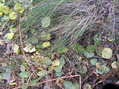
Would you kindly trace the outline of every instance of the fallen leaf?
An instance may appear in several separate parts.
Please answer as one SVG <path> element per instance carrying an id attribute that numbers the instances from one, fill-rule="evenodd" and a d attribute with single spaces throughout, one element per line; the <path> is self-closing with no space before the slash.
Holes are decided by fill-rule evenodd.
<path id="1" fill-rule="evenodd" d="M 102 51 L 102 57 L 108 59 L 112 58 L 112 49 L 110 48 L 104 48 Z"/>

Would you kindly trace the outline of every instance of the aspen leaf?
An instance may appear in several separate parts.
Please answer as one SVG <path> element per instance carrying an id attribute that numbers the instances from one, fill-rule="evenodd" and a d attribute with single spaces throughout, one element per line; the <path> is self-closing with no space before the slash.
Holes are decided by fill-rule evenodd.
<path id="1" fill-rule="evenodd" d="M 108 59 L 110 59 L 112 56 L 112 49 L 110 48 L 104 48 L 102 51 L 102 57 Z"/>

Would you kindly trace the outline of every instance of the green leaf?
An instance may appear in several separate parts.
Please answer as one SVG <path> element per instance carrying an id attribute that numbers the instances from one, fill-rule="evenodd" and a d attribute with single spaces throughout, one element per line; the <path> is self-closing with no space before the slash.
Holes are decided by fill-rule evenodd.
<path id="1" fill-rule="evenodd" d="M 21 7 L 23 6 L 19 3 L 16 3 L 14 7 L 14 9 L 18 12 L 22 14 L 24 12 L 24 8 Z"/>
<path id="2" fill-rule="evenodd" d="M 33 37 L 28 38 L 28 42 L 32 44 L 38 44 L 38 40 L 35 36 L 31 36 Z"/>
<path id="3" fill-rule="evenodd" d="M 94 41 L 96 45 L 99 45 L 101 42 L 101 35 L 100 34 L 96 34 L 94 37 Z"/>
<path id="4" fill-rule="evenodd" d="M 43 64 L 48 66 L 52 64 L 52 60 L 48 57 L 44 57 L 44 59 L 40 62 Z"/>
<path id="5" fill-rule="evenodd" d="M 79 71 L 81 74 L 85 74 L 88 70 L 86 66 L 84 65 L 79 65 Z"/>
<path id="6" fill-rule="evenodd" d="M 72 46 L 76 52 L 81 53 L 83 54 L 85 51 L 84 47 L 81 45 L 80 46 L 77 42 L 77 44 L 73 45 Z"/>
<path id="7" fill-rule="evenodd" d="M 8 40 L 12 40 L 14 37 L 14 33 L 7 33 L 5 36 L 6 39 Z"/>
<path id="8" fill-rule="evenodd" d="M 85 57 L 89 58 L 94 56 L 94 53 L 85 51 L 84 54 Z"/>
<path id="9" fill-rule="evenodd" d="M 104 74 L 109 72 L 110 70 L 110 68 L 105 65 L 101 65 L 100 67 L 96 69 L 96 72 L 100 74 Z"/>
<path id="10" fill-rule="evenodd" d="M 58 49 L 57 47 L 57 52 L 61 54 L 62 54 L 68 51 L 68 48 L 64 47 L 59 47 Z"/>
<path id="11" fill-rule="evenodd" d="M 108 59 L 112 58 L 112 49 L 110 48 L 104 48 L 102 51 L 102 57 Z"/>
<path id="12" fill-rule="evenodd" d="M 38 71 L 37 75 L 41 78 L 43 78 L 47 73 L 47 71 L 45 70 L 40 70 L 42 71 Z"/>
<path id="13" fill-rule="evenodd" d="M 9 28 L 10 32 L 11 32 L 15 33 L 17 31 L 16 27 L 10 26 L 10 30 Z"/>
<path id="14" fill-rule="evenodd" d="M 38 82 L 37 80 L 32 80 L 30 83 L 31 86 L 36 86 Z"/>
<path id="15" fill-rule="evenodd" d="M 64 84 L 63 82 L 65 89 L 74 89 L 72 88 L 73 86 L 72 82 L 68 81 L 64 81 Z"/>
<path id="16" fill-rule="evenodd" d="M 25 72 L 22 72 L 18 75 L 22 78 L 28 78 L 29 76 L 29 72 L 23 71 Z"/>
<path id="17" fill-rule="evenodd" d="M 86 51 L 90 52 L 94 52 L 96 50 L 96 46 L 94 45 L 89 45 L 86 47 Z"/>
<path id="18" fill-rule="evenodd" d="M 69 49 L 64 45 L 62 40 L 60 39 L 58 39 L 55 43 L 55 45 L 54 50 L 61 54 L 62 54 L 68 51 Z"/>
<path id="19" fill-rule="evenodd" d="M 4 79 L 8 81 L 6 82 L 10 82 L 11 76 L 11 72 L 6 72 L 4 73 L 3 74 L 2 79 Z"/>
<path id="20" fill-rule="evenodd" d="M 91 59 L 90 62 L 92 65 L 96 65 L 97 61 L 97 59 Z"/>
<path id="21" fill-rule="evenodd" d="M 51 18 L 47 16 L 48 17 L 44 17 L 41 21 L 42 27 L 46 28 L 50 25 L 51 21 Z"/>
<path id="22" fill-rule="evenodd" d="M 42 32 L 40 35 L 40 40 L 45 41 L 47 41 L 51 39 L 51 34 L 50 33 Z"/>
<path id="23" fill-rule="evenodd" d="M 3 73 L 0 73 L 0 82 L 3 78 L 3 75 L 2 77 Z"/>
<path id="24" fill-rule="evenodd" d="M 73 83 L 70 81 L 64 81 L 63 86 L 64 84 L 65 89 L 79 89 L 79 84 L 75 83 Z"/>
<path id="25" fill-rule="evenodd" d="M 63 55 L 59 61 L 60 61 L 59 67 L 58 65 L 55 69 L 55 72 L 56 76 L 60 76 L 64 73 L 62 73 L 62 69 L 65 63 L 64 57 Z"/>

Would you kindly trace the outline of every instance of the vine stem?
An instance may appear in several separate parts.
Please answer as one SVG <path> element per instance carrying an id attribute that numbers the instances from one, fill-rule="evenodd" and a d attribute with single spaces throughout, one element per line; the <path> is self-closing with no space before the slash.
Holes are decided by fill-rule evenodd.
<path id="1" fill-rule="evenodd" d="M 80 80 L 80 84 L 78 85 L 80 85 L 80 89 L 81 89 L 81 79 L 81 75 L 71 75 L 67 76 L 63 76 L 59 78 L 55 78 L 47 80 L 41 81 L 43 82 L 38 83 L 38 85 L 44 84 L 44 83 L 56 81 L 58 79 L 67 79 L 77 77 L 79 77 L 80 78 L 79 82 Z"/>
<path id="2" fill-rule="evenodd" d="M 21 29 L 20 22 L 20 15 L 18 15 L 17 24 L 17 28 L 19 35 L 20 40 L 21 50 L 23 54 L 24 59 L 28 64 L 29 65 L 30 65 L 29 61 L 24 51 L 23 50 L 24 47 L 23 42 Z"/>

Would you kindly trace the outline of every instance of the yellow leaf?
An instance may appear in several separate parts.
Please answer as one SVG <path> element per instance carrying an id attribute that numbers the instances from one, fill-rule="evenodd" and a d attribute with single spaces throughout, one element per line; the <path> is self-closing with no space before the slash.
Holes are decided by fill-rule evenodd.
<path id="1" fill-rule="evenodd" d="M 0 12 L 0 16 L 3 16 L 3 12 Z"/>
<path id="2" fill-rule="evenodd" d="M 4 14 L 8 14 L 10 10 L 9 7 L 5 6 L 3 6 L 3 10 Z"/>
<path id="3" fill-rule="evenodd" d="M 16 20 L 17 16 L 18 15 L 14 12 L 10 12 L 12 13 L 9 13 L 9 19 L 12 20 Z"/>
<path id="4" fill-rule="evenodd" d="M 6 39 L 8 40 L 12 40 L 14 36 L 14 33 L 7 33 L 5 36 Z"/>
<path id="5" fill-rule="evenodd" d="M 55 67 L 60 65 L 60 61 L 57 59 L 56 61 L 55 59 L 52 63 L 52 67 L 53 65 Z"/>
<path id="6" fill-rule="evenodd" d="M 51 46 L 51 44 L 48 40 L 48 42 L 44 42 L 42 45 L 43 48 L 46 48 Z"/>
<path id="7" fill-rule="evenodd" d="M 5 0 L 0 0 L 0 2 L 3 2 L 4 4 Z"/>
<path id="8" fill-rule="evenodd" d="M 14 46 L 13 44 L 13 49 L 14 53 L 19 54 L 20 50 L 19 46 L 16 44 Z"/>
<path id="9" fill-rule="evenodd" d="M 4 5 L 2 4 L 0 4 L 0 12 L 4 13 L 3 12 L 4 8 Z"/>
<path id="10" fill-rule="evenodd" d="M 22 14 L 24 12 L 24 8 L 21 7 L 23 6 L 19 3 L 16 3 L 14 9 L 18 12 Z"/>
<path id="11" fill-rule="evenodd" d="M 110 48 L 104 48 L 102 51 L 102 57 L 108 59 L 110 59 L 112 56 L 112 49 Z"/>
<path id="12" fill-rule="evenodd" d="M 15 82 L 10 82 L 9 85 L 14 86 L 12 85 L 17 85 L 17 83 Z"/>

